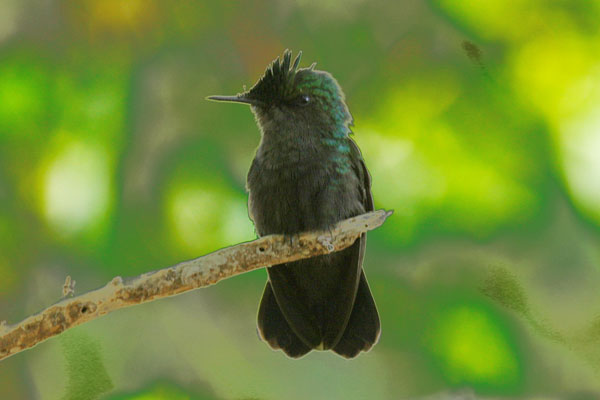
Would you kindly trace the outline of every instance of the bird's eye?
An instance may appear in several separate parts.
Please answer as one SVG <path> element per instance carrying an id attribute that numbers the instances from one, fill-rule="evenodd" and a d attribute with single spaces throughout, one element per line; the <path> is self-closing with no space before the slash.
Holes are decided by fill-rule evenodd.
<path id="1" fill-rule="evenodd" d="M 299 105 L 305 105 L 309 104 L 311 100 L 310 96 L 303 94 L 304 95 L 300 95 L 297 101 Z"/>

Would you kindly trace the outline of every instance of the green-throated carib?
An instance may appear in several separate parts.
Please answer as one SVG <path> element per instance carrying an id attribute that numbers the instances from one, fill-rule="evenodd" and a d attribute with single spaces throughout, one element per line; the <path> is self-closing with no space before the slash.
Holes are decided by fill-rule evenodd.
<path id="1" fill-rule="evenodd" d="M 327 72 L 315 70 L 314 65 L 298 69 L 301 53 L 291 63 L 291 52 L 286 50 L 281 61 L 278 57 L 268 67 L 263 77 L 249 90 L 235 96 L 210 96 L 212 100 L 246 103 L 250 105 L 262 134 L 261 140 L 247 178 L 249 214 L 259 235 L 278 234 L 291 235 L 305 231 L 327 230 L 338 221 L 373 210 L 373 202 L 370 190 L 370 177 L 358 148 L 350 137 L 352 118 L 344 101 L 344 94 L 335 79 Z M 258 312 L 258 328 L 260 336 L 274 349 L 281 349 L 290 357 L 300 357 L 313 349 L 333 351 L 348 359 L 370 349 L 381 333 L 378 313 L 362 268 L 366 239 L 364 233 L 352 246 L 339 252 L 283 264 L 268 268 L 268 278 Z"/>

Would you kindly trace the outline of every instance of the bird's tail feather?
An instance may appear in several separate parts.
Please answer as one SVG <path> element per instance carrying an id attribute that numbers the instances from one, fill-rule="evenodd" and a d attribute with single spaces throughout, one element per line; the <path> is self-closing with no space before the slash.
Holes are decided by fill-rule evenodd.
<path id="1" fill-rule="evenodd" d="M 362 270 L 354 306 L 348 324 L 341 338 L 332 350 L 345 358 L 354 358 L 362 351 L 367 351 L 378 341 L 380 334 L 380 322 L 378 312 L 367 282 L 364 272 Z"/>
<path id="2" fill-rule="evenodd" d="M 276 301 L 270 282 L 267 281 L 259 309 L 258 316 L 258 328 L 259 336 L 265 341 L 274 349 L 282 349 L 289 357 L 296 358 L 301 357 L 311 351 L 292 330 L 281 311 Z"/>

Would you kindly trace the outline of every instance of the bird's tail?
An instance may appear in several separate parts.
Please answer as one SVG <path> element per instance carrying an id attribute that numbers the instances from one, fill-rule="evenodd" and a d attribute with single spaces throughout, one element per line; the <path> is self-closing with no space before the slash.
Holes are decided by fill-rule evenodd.
<path id="1" fill-rule="evenodd" d="M 362 351 L 367 351 L 378 341 L 380 333 L 380 322 L 376 306 L 363 271 L 362 270 L 354 306 L 347 325 L 341 338 L 332 350 L 345 358 L 354 358 Z M 258 330 L 260 337 L 274 349 L 282 349 L 289 357 L 296 358 L 301 357 L 313 349 L 308 346 L 295 334 L 285 318 L 275 298 L 270 282 L 267 282 L 260 305 L 258 315 Z"/>

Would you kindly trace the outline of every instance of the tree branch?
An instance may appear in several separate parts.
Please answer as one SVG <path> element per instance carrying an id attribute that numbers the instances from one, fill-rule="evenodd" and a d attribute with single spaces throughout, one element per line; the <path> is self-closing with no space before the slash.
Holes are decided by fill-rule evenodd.
<path id="1" fill-rule="evenodd" d="M 281 235 L 272 235 L 219 250 L 210 254 L 163 269 L 143 274 L 137 277 L 125 279 L 117 276 L 102 288 L 74 297 L 66 298 L 15 325 L 0 324 L 0 360 L 32 347 L 73 327 L 92 320 L 118 309 L 182 293 L 194 289 L 208 286 L 230 277 L 252 270 L 338 251 L 350 246 L 363 233 L 381 226 L 392 211 L 377 210 L 339 222 L 330 232 L 309 232 L 300 234 L 292 240 Z"/>

